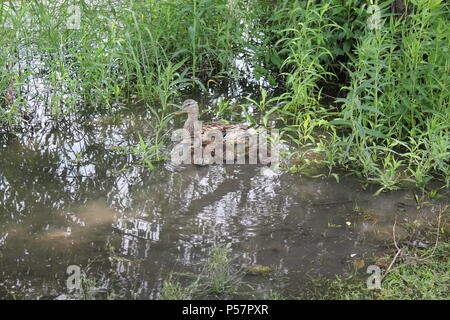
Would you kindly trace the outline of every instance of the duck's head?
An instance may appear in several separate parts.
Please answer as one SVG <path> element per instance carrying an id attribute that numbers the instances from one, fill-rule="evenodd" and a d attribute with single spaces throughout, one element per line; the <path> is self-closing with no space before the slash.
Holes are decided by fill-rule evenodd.
<path id="1" fill-rule="evenodd" d="M 182 114 L 188 114 L 188 116 L 191 116 L 198 117 L 199 111 L 198 103 L 194 100 L 192 99 L 188 99 L 184 101 L 182 105 L 182 110 L 178 112 L 176 112 L 177 115 Z"/>

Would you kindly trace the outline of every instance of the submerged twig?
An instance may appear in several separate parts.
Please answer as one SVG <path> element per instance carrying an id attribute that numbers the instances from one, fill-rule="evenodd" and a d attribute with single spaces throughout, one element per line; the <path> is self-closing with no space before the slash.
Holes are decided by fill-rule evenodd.
<path id="1" fill-rule="evenodd" d="M 384 278 L 388 273 L 392 271 L 391 269 L 398 257 L 402 251 L 398 246 L 396 239 L 395 230 L 396 225 L 396 221 L 395 219 L 393 226 L 393 238 L 394 244 L 397 250 L 397 251 L 394 257 L 386 271 L 382 277 L 383 280 Z"/>
<path id="2" fill-rule="evenodd" d="M 435 251 L 436 251 L 439 240 L 440 227 L 441 223 L 441 219 L 442 213 L 444 210 L 440 210 L 439 213 L 438 220 L 437 233 L 435 242 L 434 247 L 431 253 L 426 257 L 420 260 L 426 260 L 430 258 L 434 255 Z"/>

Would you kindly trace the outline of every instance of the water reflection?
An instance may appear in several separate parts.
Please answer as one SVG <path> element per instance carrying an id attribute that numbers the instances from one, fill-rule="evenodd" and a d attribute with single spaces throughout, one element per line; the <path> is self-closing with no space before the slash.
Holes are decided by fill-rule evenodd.
<path id="1" fill-rule="evenodd" d="M 134 165 L 137 159 L 120 151 L 120 147 L 134 145 L 139 135 L 148 136 L 150 131 L 144 115 L 123 115 L 119 121 L 104 116 L 89 120 L 44 127 L 38 132 L 5 140 L 0 152 L 0 298 L 54 298 L 65 292 L 66 267 L 74 263 L 114 288 L 117 298 L 157 298 L 163 281 L 171 271 L 196 273 L 201 270 L 213 246 L 229 242 L 238 267 L 258 264 L 268 266 L 287 277 L 289 285 L 294 291 L 302 285 L 308 272 L 316 272 L 331 276 L 344 271 L 352 257 L 367 257 L 380 250 L 380 240 L 389 240 L 387 233 L 395 217 L 402 219 L 419 214 L 408 191 L 399 191 L 372 197 L 374 190 L 365 190 L 353 179 L 343 177 L 340 184 L 328 179 L 309 179 L 296 174 L 268 172 L 268 168 L 254 165 L 195 166 L 174 167 L 169 164 L 161 164 L 153 171 Z"/>
<path id="2" fill-rule="evenodd" d="M 129 235 L 146 240 L 158 241 L 159 239 L 160 232 L 159 228 L 161 226 L 157 223 L 154 224 L 154 227 L 152 227 L 152 223 L 141 219 L 130 218 L 126 219 L 120 218 L 114 227 L 124 234 Z"/>

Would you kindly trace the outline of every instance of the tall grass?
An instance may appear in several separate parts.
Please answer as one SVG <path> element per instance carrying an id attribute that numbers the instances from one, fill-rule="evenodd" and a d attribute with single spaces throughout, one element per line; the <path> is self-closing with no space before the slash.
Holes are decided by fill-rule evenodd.
<path id="1" fill-rule="evenodd" d="M 203 91 L 214 78 L 231 78 L 239 71 L 233 62 L 241 53 L 253 64 L 255 77 L 264 77 L 278 86 L 277 94 L 263 90 L 261 100 L 251 98 L 249 102 L 259 110 L 262 124 L 269 125 L 272 118 L 285 122 L 285 134 L 302 147 L 309 144 L 324 152 L 325 163 L 331 169 L 339 166 L 353 170 L 367 181 L 381 184 L 380 191 L 398 188 L 403 182 L 412 182 L 423 188 L 434 177 L 449 185 L 449 72 L 450 64 L 448 20 L 449 6 L 441 0 L 406 0 L 406 11 L 398 15 L 391 15 L 391 2 L 380 2 L 382 22 L 380 29 L 367 28 L 369 2 L 336 0 L 328 1 L 205 0 L 137 1 L 79 1 L 81 16 L 80 29 L 68 29 L 67 22 L 72 15 L 67 2 L 45 4 L 38 0 L 26 1 L 2 1 L 0 5 L 0 94 L 14 88 L 15 99 L 11 101 L 0 95 L 0 128 L 11 131 L 22 122 L 23 113 L 38 106 L 54 117 L 85 110 L 92 112 L 101 109 L 111 110 L 140 101 L 149 108 L 151 119 L 160 132 L 152 145 L 164 144 L 162 131 L 168 124 L 172 104 L 187 90 Z M 219 106 L 219 115 L 234 105 Z M 329 95 L 330 86 L 339 92 L 338 96 Z M 324 97 L 335 99 L 330 105 L 324 104 Z M 152 149 L 150 159 L 160 159 Z M 246 117 L 256 123 L 255 117 L 247 112 Z"/>
<path id="2" fill-rule="evenodd" d="M 39 0 L 27 1 L 4 1 L 0 3 L 0 28 L 3 36 L 0 40 L 2 49 L 0 53 L 0 90 L 4 93 L 9 83 L 13 83 L 18 97 L 29 98 L 46 104 L 53 113 L 73 112 L 86 105 L 103 108 L 132 99 L 144 99 L 165 109 L 186 86 L 204 87 L 203 83 L 215 74 L 227 71 L 238 48 L 234 42 L 241 33 L 241 25 L 235 16 L 231 15 L 226 1 L 213 0 L 139 1 L 81 1 L 76 3 L 80 8 L 80 29 L 68 29 L 67 22 L 73 13 L 69 9 L 70 3 L 60 2 L 45 3 Z M 36 96 L 34 92 L 29 92 L 26 87 L 37 78 L 47 89 Z M 7 108 L 2 102 L 3 121 L 13 108 Z M 23 108 L 27 104 L 18 102 Z"/>
<path id="3" fill-rule="evenodd" d="M 342 163 L 346 163 L 356 160 L 356 164 L 369 179 L 380 183 L 385 188 L 390 189 L 399 176 L 388 174 L 391 178 L 386 181 L 387 172 L 393 168 L 397 169 L 404 168 L 414 177 L 415 183 L 421 186 L 428 182 L 432 174 L 448 183 L 449 140 L 448 136 L 449 102 L 449 94 L 447 88 L 449 79 L 450 53 L 445 49 L 449 42 L 449 32 L 444 28 L 448 15 L 440 1 L 414 1 L 411 15 L 400 18 L 389 17 L 382 28 L 366 32 L 357 45 L 355 52 L 357 59 L 349 66 L 350 84 L 345 89 L 347 93 L 345 97 L 336 101 L 342 102 L 340 117 L 328 124 L 340 128 L 347 128 L 349 133 L 334 140 L 343 146 L 343 152 L 338 154 Z"/>
<path id="4" fill-rule="evenodd" d="M 448 130 L 450 117 L 448 84 L 449 80 L 450 56 L 448 47 L 450 33 L 446 27 L 449 16 L 448 6 L 441 1 L 424 0 L 406 1 L 407 10 L 401 15 L 394 16 L 390 12 L 390 1 L 380 4 L 382 22 L 379 28 L 372 29 L 367 27 L 367 20 L 370 15 L 366 10 L 369 3 L 346 3 L 337 0 L 328 2 L 302 1 L 281 1 L 275 7 L 272 14 L 266 21 L 270 27 L 267 31 L 266 43 L 274 43 L 283 62 L 273 68 L 283 75 L 285 104 L 276 107 L 289 125 L 287 129 L 293 141 L 303 145 L 307 142 L 321 147 L 330 167 L 342 166 L 354 171 L 367 181 L 381 184 L 379 191 L 394 189 L 404 182 L 411 181 L 423 188 L 434 176 L 448 186 L 450 149 Z M 331 83 L 339 85 L 341 92 L 330 107 L 321 105 L 322 92 Z M 313 133 L 320 127 L 328 132 L 328 137 L 317 139 Z"/>

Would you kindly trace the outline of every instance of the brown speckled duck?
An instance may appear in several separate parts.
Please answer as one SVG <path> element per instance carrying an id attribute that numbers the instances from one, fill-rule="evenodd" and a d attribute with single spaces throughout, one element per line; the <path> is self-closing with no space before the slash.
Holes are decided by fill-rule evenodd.
<path id="1" fill-rule="evenodd" d="M 222 132 L 224 148 L 226 143 L 231 142 L 235 144 L 246 144 L 245 150 L 245 154 L 248 155 L 249 150 L 252 150 L 257 147 L 256 141 L 251 142 L 247 139 L 249 134 L 256 135 L 255 129 L 243 124 L 231 124 L 220 122 L 208 122 L 206 123 L 202 123 L 202 129 L 201 133 L 202 137 L 202 148 L 206 147 L 214 141 L 207 137 L 209 132 L 217 131 Z M 199 115 L 199 107 L 197 102 L 191 98 L 183 102 L 182 106 L 182 110 L 176 113 L 178 115 L 187 113 L 188 117 L 183 127 L 185 129 L 192 135 L 194 135 L 194 124 L 198 121 Z"/>
<path id="2" fill-rule="evenodd" d="M 182 111 L 177 112 L 176 115 L 183 114 L 187 114 L 188 117 L 183 127 L 187 130 L 193 135 L 194 133 L 194 123 L 198 121 L 199 115 L 199 107 L 197 102 L 192 99 L 188 99 L 183 102 L 182 107 Z M 249 126 L 242 124 L 229 124 L 221 122 L 209 122 L 207 123 L 202 123 L 202 134 L 205 134 L 206 132 L 214 130 L 221 131 L 225 138 L 227 131 L 229 132 L 239 130 L 247 130 Z"/>

